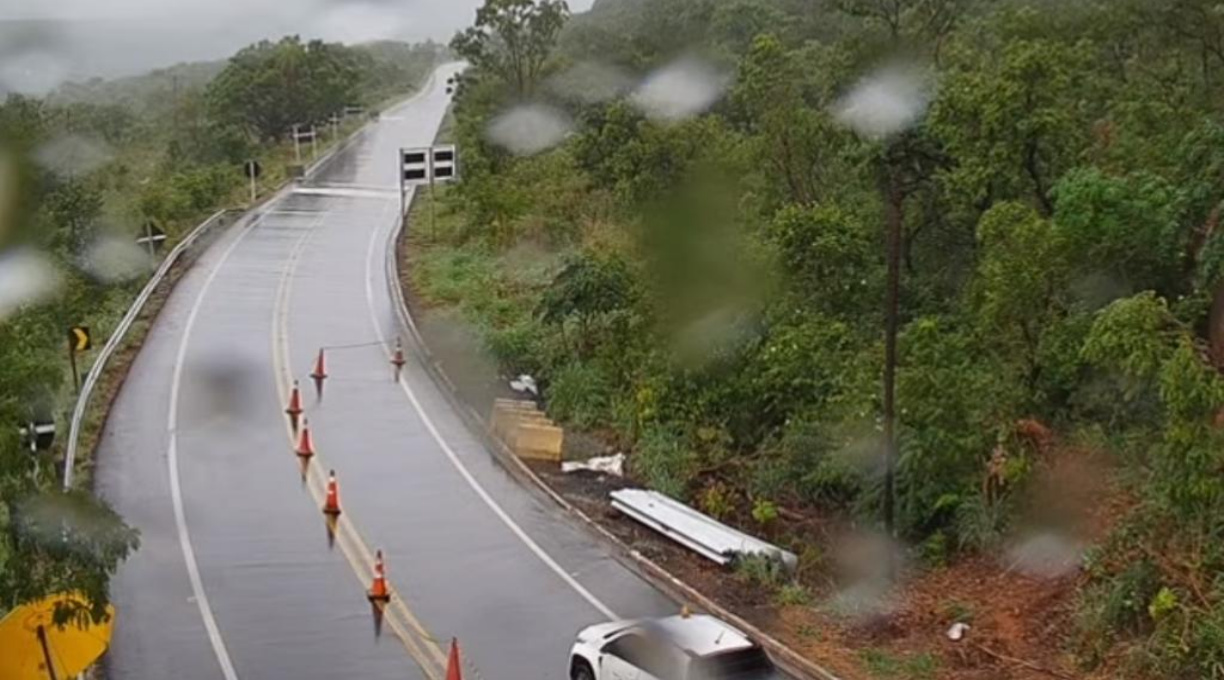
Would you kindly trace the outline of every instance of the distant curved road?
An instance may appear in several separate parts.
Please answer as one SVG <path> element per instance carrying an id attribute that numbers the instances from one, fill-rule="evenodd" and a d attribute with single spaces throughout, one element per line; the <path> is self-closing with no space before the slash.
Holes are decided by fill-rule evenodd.
<path id="1" fill-rule="evenodd" d="M 218 240 L 177 286 L 151 331 L 112 410 L 98 450 L 97 490 L 142 533 L 142 546 L 114 579 L 113 596 L 119 612 L 108 668 L 110 679 L 441 678 L 449 639 L 457 636 L 469 661 L 468 676 L 496 680 L 542 680 L 565 677 L 566 651 L 579 627 L 608 618 L 662 615 L 675 607 L 552 507 L 518 485 L 491 457 L 416 361 L 410 360 L 399 383 L 392 378 L 388 349 L 402 333 L 388 291 L 386 263 L 398 203 L 396 149 L 430 144 L 449 104 L 444 81 L 457 67 L 446 66 L 412 99 L 390 111 L 309 179 L 240 221 Z M 292 436 L 282 410 L 292 378 L 300 378 L 318 453 L 304 472 L 292 451 Z M 376 548 L 384 551 L 395 596 L 378 635 L 365 594 Z M 344 513 L 330 541 L 320 507 L 327 470 L 336 470 Z M 308 378 L 318 348 L 330 347 L 324 399 L 317 402 Z"/>

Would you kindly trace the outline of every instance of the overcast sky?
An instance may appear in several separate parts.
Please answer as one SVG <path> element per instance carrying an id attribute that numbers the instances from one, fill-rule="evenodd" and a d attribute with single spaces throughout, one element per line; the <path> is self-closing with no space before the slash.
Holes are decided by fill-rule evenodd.
<path id="1" fill-rule="evenodd" d="M 415 41 L 430 38 L 445 42 L 457 30 L 470 24 L 480 0 L 0 0 L 0 78 L 31 92 L 66 78 L 127 75 L 180 62 L 223 58 L 252 41 L 291 33 L 347 42 L 392 38 Z M 569 0 L 572 11 L 586 10 L 594 0 Z"/>

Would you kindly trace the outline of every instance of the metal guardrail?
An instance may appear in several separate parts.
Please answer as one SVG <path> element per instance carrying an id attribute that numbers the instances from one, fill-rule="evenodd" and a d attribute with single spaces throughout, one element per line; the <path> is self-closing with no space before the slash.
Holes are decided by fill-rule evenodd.
<path id="1" fill-rule="evenodd" d="M 63 487 L 65 491 L 71 489 L 81 430 L 90 399 L 103 371 L 128 332 L 143 311 L 150 297 L 187 250 L 206 232 L 219 223 L 230 210 L 224 209 L 214 214 L 195 228 L 173 248 L 150 278 L 100 352 L 90 369 L 83 383 L 71 417 L 64 464 Z"/>
<path id="2" fill-rule="evenodd" d="M 721 565 L 727 565 L 744 556 L 760 555 L 776 562 L 793 572 L 799 562 L 794 554 L 728 526 L 658 492 L 638 489 L 623 489 L 610 493 L 613 507 L 642 524 Z"/>

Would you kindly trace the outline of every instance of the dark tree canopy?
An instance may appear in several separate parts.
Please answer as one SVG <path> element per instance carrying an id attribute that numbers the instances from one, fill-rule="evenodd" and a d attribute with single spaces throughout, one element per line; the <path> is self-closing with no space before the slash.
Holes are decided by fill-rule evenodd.
<path id="1" fill-rule="evenodd" d="M 519 96 L 531 93 L 540 78 L 546 61 L 569 14 L 568 4 L 564 0 L 488 0 L 477 10 L 476 24 L 455 36 L 451 43 L 452 49 L 476 67 L 505 80 Z"/>

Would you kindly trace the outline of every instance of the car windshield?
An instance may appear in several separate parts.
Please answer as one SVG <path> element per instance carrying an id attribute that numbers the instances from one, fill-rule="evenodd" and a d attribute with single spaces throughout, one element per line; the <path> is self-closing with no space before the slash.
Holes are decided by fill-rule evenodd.
<path id="1" fill-rule="evenodd" d="M 774 666 L 762 649 L 758 647 L 719 654 L 698 659 L 691 665 L 688 680 L 765 680 L 779 677 Z"/>

